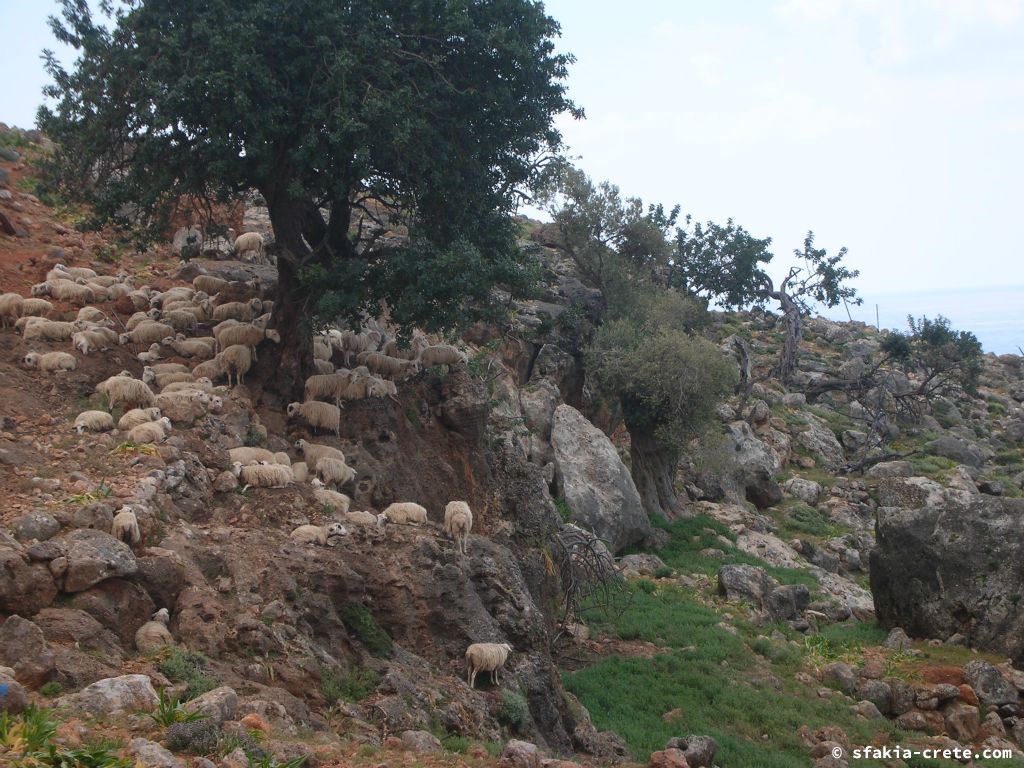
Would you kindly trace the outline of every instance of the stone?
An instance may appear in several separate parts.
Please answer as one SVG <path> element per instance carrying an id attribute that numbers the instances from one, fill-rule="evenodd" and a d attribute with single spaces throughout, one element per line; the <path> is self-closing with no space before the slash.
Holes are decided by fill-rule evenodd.
<path id="1" fill-rule="evenodd" d="M 796 584 L 780 586 L 772 590 L 765 599 L 764 608 L 772 621 L 786 621 L 796 619 L 802 615 L 810 600 L 810 594 L 808 589 L 805 585 Z"/>
<path id="2" fill-rule="evenodd" d="M 619 568 L 631 570 L 642 576 L 649 576 L 662 569 L 668 568 L 662 559 L 657 556 L 652 554 L 642 553 L 640 554 L 633 554 L 624 556 L 618 560 Z"/>
<path id="3" fill-rule="evenodd" d="M 219 724 L 235 719 L 238 706 L 238 697 L 233 688 L 226 686 L 222 686 L 207 692 L 186 703 L 185 708 L 190 712 L 199 713 L 212 722 Z"/>
<path id="4" fill-rule="evenodd" d="M 139 674 L 135 674 L 100 680 L 76 693 L 58 698 L 55 704 L 86 712 L 97 717 L 106 717 L 119 712 L 133 712 L 139 710 L 150 712 L 158 706 L 159 698 L 148 676 Z"/>
<path id="5" fill-rule="evenodd" d="M 32 615 L 52 603 L 59 591 L 46 564 L 31 561 L 21 552 L 0 546 L 0 574 L 4 574 L 0 581 L 0 613 L 21 613 Z"/>
<path id="6" fill-rule="evenodd" d="M 71 532 L 66 538 L 68 567 L 65 575 L 64 592 L 78 592 L 83 591 L 108 578 L 130 576 L 136 572 L 137 566 L 135 556 L 129 547 L 106 532 L 92 529 L 84 529 Z"/>
<path id="7" fill-rule="evenodd" d="M 1016 703 L 1018 699 L 1018 691 L 1016 687 L 1011 681 L 1006 679 L 1000 671 L 990 663 L 980 660 L 976 660 L 967 664 L 964 669 L 964 675 L 967 682 L 973 689 L 981 703 L 985 705 L 997 705 Z"/>
<path id="8" fill-rule="evenodd" d="M 519 740 L 511 739 L 505 746 L 502 752 L 499 764 L 500 768 L 541 768 L 542 758 L 539 748 L 532 743 Z"/>
<path id="9" fill-rule="evenodd" d="M 892 694 L 890 716 L 899 716 L 913 709 L 915 702 L 915 690 L 910 684 L 900 680 L 887 680 Z"/>
<path id="10" fill-rule="evenodd" d="M 822 671 L 822 682 L 836 688 L 845 694 L 850 695 L 854 692 L 857 684 L 857 675 L 851 666 L 843 662 L 832 662 L 825 667 Z"/>
<path id="11" fill-rule="evenodd" d="M 820 500 L 822 492 L 822 486 L 817 482 L 798 477 L 794 477 L 783 484 L 783 489 L 791 496 L 813 506 Z"/>
<path id="12" fill-rule="evenodd" d="M 420 730 L 407 730 L 402 732 L 400 736 L 403 750 L 418 753 L 432 753 L 441 752 L 443 748 L 439 739 L 429 732 Z"/>
<path id="13" fill-rule="evenodd" d="M 249 768 L 250 762 L 246 754 L 242 748 L 238 747 L 228 754 L 223 757 L 221 762 L 222 768 Z"/>
<path id="14" fill-rule="evenodd" d="M 987 458 L 986 453 L 981 447 L 974 443 L 952 435 L 946 435 L 926 444 L 925 448 L 933 454 L 944 457 L 965 465 L 978 468 L 982 466 Z"/>
<path id="15" fill-rule="evenodd" d="M 556 482 L 576 521 L 580 522 L 608 543 L 614 554 L 630 545 L 642 541 L 650 532 L 651 526 L 634 481 L 608 437 L 571 406 L 562 404 L 555 409 L 552 425 L 552 446 L 556 471 Z"/>
<path id="16" fill-rule="evenodd" d="M 673 748 L 681 750 L 690 768 L 711 768 L 714 764 L 714 758 L 719 748 L 717 741 L 713 737 L 706 735 L 689 735 L 691 736 L 675 737 L 666 741 L 666 749 Z"/>
<path id="17" fill-rule="evenodd" d="M 166 749 L 157 743 L 141 738 L 135 738 L 130 741 L 128 748 L 130 753 L 135 759 L 135 768 L 184 768 L 185 764 Z"/>
<path id="18" fill-rule="evenodd" d="M 16 680 L 14 669 L 4 666 L 0 666 L 0 713 L 19 714 L 29 705 L 27 690 Z"/>
<path id="19" fill-rule="evenodd" d="M 980 729 L 980 714 L 978 708 L 960 701 L 955 701 L 946 706 L 943 712 L 946 730 L 950 737 L 961 742 L 972 742 Z"/>
<path id="20" fill-rule="evenodd" d="M 16 539 L 23 542 L 35 541 L 45 541 L 60 533 L 61 525 L 53 516 L 42 512 L 33 512 L 19 518 L 12 524 L 12 531 Z"/>
<path id="21" fill-rule="evenodd" d="M 881 680 L 864 679 L 858 684 L 855 691 L 856 696 L 863 700 L 871 702 L 883 715 L 891 713 L 892 708 L 892 691 L 888 683 Z"/>
<path id="22" fill-rule="evenodd" d="M 905 730 L 925 732 L 930 730 L 928 721 L 923 712 L 912 710 L 899 715 L 896 719 L 897 726 Z"/>
<path id="23" fill-rule="evenodd" d="M 865 476 L 871 478 L 880 478 L 909 477 L 914 474 L 910 461 L 902 460 L 881 462 L 873 466 L 866 470 Z"/>
<path id="24" fill-rule="evenodd" d="M 13 669 L 16 679 L 23 684 L 36 689 L 52 677 L 54 670 L 54 655 L 40 628 L 31 621 L 16 614 L 7 618 L 0 627 L 0 664 Z"/>
<path id="25" fill-rule="evenodd" d="M 959 698 L 970 705 L 978 707 L 981 703 L 974 689 L 969 684 L 962 684 L 958 686 L 959 694 Z"/>
<path id="26" fill-rule="evenodd" d="M 649 768 L 690 768 L 684 754 L 680 749 L 673 748 L 663 750 L 650 753 L 648 764 Z"/>
<path id="27" fill-rule="evenodd" d="M 875 704 L 865 700 L 851 706 L 850 710 L 852 714 L 867 719 L 883 719 L 884 717 Z"/>
<path id="28" fill-rule="evenodd" d="M 736 599 L 753 604 L 760 608 L 765 607 L 765 600 L 768 594 L 777 587 L 777 582 L 760 567 L 743 564 L 722 566 L 718 572 L 718 593 L 729 599 Z"/>
<path id="29" fill-rule="evenodd" d="M 796 441 L 813 454 L 818 464 L 830 470 L 837 470 L 843 466 L 846 460 L 843 448 L 828 424 L 822 419 L 808 412 L 803 412 L 802 416 L 807 421 L 807 429 L 796 434 Z"/>
<path id="30" fill-rule="evenodd" d="M 225 493 L 234 491 L 238 486 L 238 479 L 233 472 L 225 470 L 219 473 L 213 482 L 213 489 L 219 493 Z"/>
<path id="31" fill-rule="evenodd" d="M 896 627 L 891 630 L 883 643 L 883 647 L 892 650 L 908 650 L 911 646 L 911 641 L 903 629 Z"/>
<path id="32" fill-rule="evenodd" d="M 970 645 L 1019 661 L 1024 659 L 1024 605 L 1020 601 L 1020 568 L 1009 565 L 1024 562 L 1024 499 L 984 496 L 964 500 L 947 497 L 915 508 L 879 507 L 876 528 L 877 545 L 870 555 L 869 575 L 876 614 L 882 627 L 900 626 L 914 637 L 946 638 L 961 631 Z M 1005 694 L 991 694 L 1005 699 L 1011 685 L 997 687 Z M 971 683 L 984 702 L 979 686 Z"/>
<path id="33" fill-rule="evenodd" d="M 984 719 L 981 727 L 985 735 L 990 736 L 996 736 L 1001 738 L 1005 738 L 1007 734 L 1006 728 L 1001 718 L 997 712 L 989 712 Z"/>

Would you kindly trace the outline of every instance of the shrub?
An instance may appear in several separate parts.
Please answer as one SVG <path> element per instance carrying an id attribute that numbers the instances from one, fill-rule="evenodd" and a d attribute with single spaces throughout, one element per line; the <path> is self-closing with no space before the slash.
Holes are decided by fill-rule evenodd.
<path id="1" fill-rule="evenodd" d="M 171 648 L 166 658 L 157 663 L 157 669 L 169 679 L 174 682 L 183 682 L 188 685 L 181 700 L 188 700 L 207 692 L 217 687 L 217 680 L 202 672 L 208 660 L 201 653 L 175 648 Z"/>
<path id="2" fill-rule="evenodd" d="M 499 714 L 499 720 L 512 728 L 520 728 L 526 721 L 529 714 L 529 709 L 527 701 L 520 693 L 506 690 L 502 692 L 501 706 Z"/>
<path id="3" fill-rule="evenodd" d="M 332 706 L 339 701 L 358 702 L 371 694 L 379 682 L 379 675 L 374 671 L 368 668 L 363 667 L 346 670 L 338 668 L 326 668 L 321 670 L 321 691 L 328 705 Z"/>
<path id="4" fill-rule="evenodd" d="M 173 723 L 165 730 L 165 739 L 168 749 L 174 752 L 188 752 L 194 754 L 203 755 L 211 753 L 217 749 L 221 731 L 215 722 L 208 720 L 200 720 L 198 721 Z"/>
<path id="5" fill-rule="evenodd" d="M 343 610 L 341 618 L 348 629 L 354 633 L 371 654 L 380 657 L 387 656 L 391 651 L 393 642 L 389 635 L 377 624 L 369 610 L 364 606 L 357 604 L 350 604 Z"/>
<path id="6" fill-rule="evenodd" d="M 565 499 L 559 498 L 554 500 L 554 503 L 559 515 L 563 522 L 568 523 L 572 517 L 572 511 Z"/>
<path id="7" fill-rule="evenodd" d="M 52 698 L 57 696 L 62 692 L 63 688 L 62 684 L 56 681 L 52 681 L 43 685 L 40 689 L 40 693 L 47 698 Z"/>

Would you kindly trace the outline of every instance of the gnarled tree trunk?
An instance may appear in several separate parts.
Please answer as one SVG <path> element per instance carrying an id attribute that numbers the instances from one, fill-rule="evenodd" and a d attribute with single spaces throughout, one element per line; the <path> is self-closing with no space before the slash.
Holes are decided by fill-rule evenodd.
<path id="1" fill-rule="evenodd" d="M 647 514 L 657 513 L 670 520 L 679 516 L 680 504 L 675 488 L 675 477 L 679 459 L 679 452 L 663 445 L 657 440 L 649 429 L 637 424 L 631 424 L 628 414 L 624 414 L 624 421 L 630 433 L 631 474 Z"/>

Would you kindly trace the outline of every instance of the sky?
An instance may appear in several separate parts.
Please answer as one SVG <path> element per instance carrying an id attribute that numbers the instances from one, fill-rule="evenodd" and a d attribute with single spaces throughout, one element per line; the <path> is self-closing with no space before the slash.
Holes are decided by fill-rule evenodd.
<path id="1" fill-rule="evenodd" d="M 879 295 L 1017 286 L 1024 304 L 1024 250 L 1016 233 L 1024 198 L 1019 187 L 1024 175 L 1024 0 L 634 0 L 546 0 L 546 10 L 563 26 L 559 48 L 577 56 L 568 80 L 569 94 L 588 114 L 585 120 L 560 119 L 559 124 L 575 162 L 596 181 L 611 180 L 625 195 L 681 207 L 699 220 L 732 218 L 757 237 L 771 236 L 776 258 L 768 270 L 779 280 L 808 229 L 831 254 L 846 245 L 848 266 L 862 272 L 855 284 L 869 305 Z M 53 0 L 0 0 L 0 17 L 15 34 L 6 36 L 0 66 L 8 74 L 0 107 L 0 122 L 31 125 L 45 78 L 38 52 L 54 44 L 44 18 L 57 7 Z"/>

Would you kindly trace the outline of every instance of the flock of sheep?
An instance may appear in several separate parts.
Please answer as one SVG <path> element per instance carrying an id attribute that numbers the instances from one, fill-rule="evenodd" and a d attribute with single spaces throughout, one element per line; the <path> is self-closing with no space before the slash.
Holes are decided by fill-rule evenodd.
<path id="1" fill-rule="evenodd" d="M 273 303 L 262 298 L 259 280 L 230 282 L 212 275 L 197 275 L 191 287 L 179 286 L 161 292 L 146 286 L 135 286 L 129 275 L 106 276 L 87 268 L 56 265 L 26 298 L 16 293 L 0 293 L 0 323 L 21 333 L 25 342 L 68 342 L 83 357 L 129 343 L 147 347 L 137 357 L 144 366 L 141 378 L 126 370 L 99 383 L 94 390 L 105 397 L 108 410 L 85 410 L 75 417 L 76 433 L 119 431 L 135 444 L 161 443 L 172 432 L 172 420 L 165 412 L 192 418 L 219 411 L 230 391 L 213 386 L 219 379 L 242 384 L 263 342 L 280 343 L 280 335 L 268 326 Z M 303 421 L 309 428 L 339 434 L 343 403 L 371 397 L 397 397 L 397 384 L 428 366 L 464 364 L 467 355 L 453 345 L 431 344 L 425 336 L 415 335 L 410 350 L 402 350 L 378 322 L 370 320 L 359 332 L 331 327 L 314 337 L 315 373 L 305 383 L 305 400 L 287 405 L 287 417 Z M 345 524 L 382 531 L 387 523 L 419 525 L 427 522 L 427 509 L 413 502 L 395 502 L 379 513 L 350 509 L 351 499 L 338 490 L 357 477 L 340 449 L 299 439 L 294 446 L 304 460 L 293 462 L 288 454 L 255 447 L 230 448 L 232 472 L 244 486 L 276 488 L 309 482 L 315 501 L 336 518 L 324 525 L 301 525 L 289 534 L 295 543 L 329 545 L 348 533 Z M 490 671 L 494 680 L 512 648 L 507 644 L 475 643 L 466 650 L 467 683 L 473 687 L 477 672 Z M 465 556 L 474 517 L 466 501 L 451 501 L 444 510 L 444 528 Z M 78 358 L 72 352 L 29 350 L 21 360 L 26 367 L 56 373 L 76 370 Z M 142 652 L 175 642 L 167 628 L 169 613 L 163 608 L 136 633 L 136 645 Z M 113 517 L 111 535 L 135 548 L 143 542 L 136 513 L 127 505 Z M 92 304 L 127 297 L 136 310 L 116 332 L 113 319 Z M 236 238 L 235 248 L 254 253 L 256 262 L 262 262 L 262 239 L 253 232 Z M 55 308 L 47 297 L 80 307 L 74 321 L 49 319 Z M 167 350 L 195 365 L 162 361 Z M 197 335 L 200 329 L 212 326 L 210 336 Z M 116 423 L 111 411 L 124 409 Z M 335 357 L 348 367 L 335 368 Z"/>

